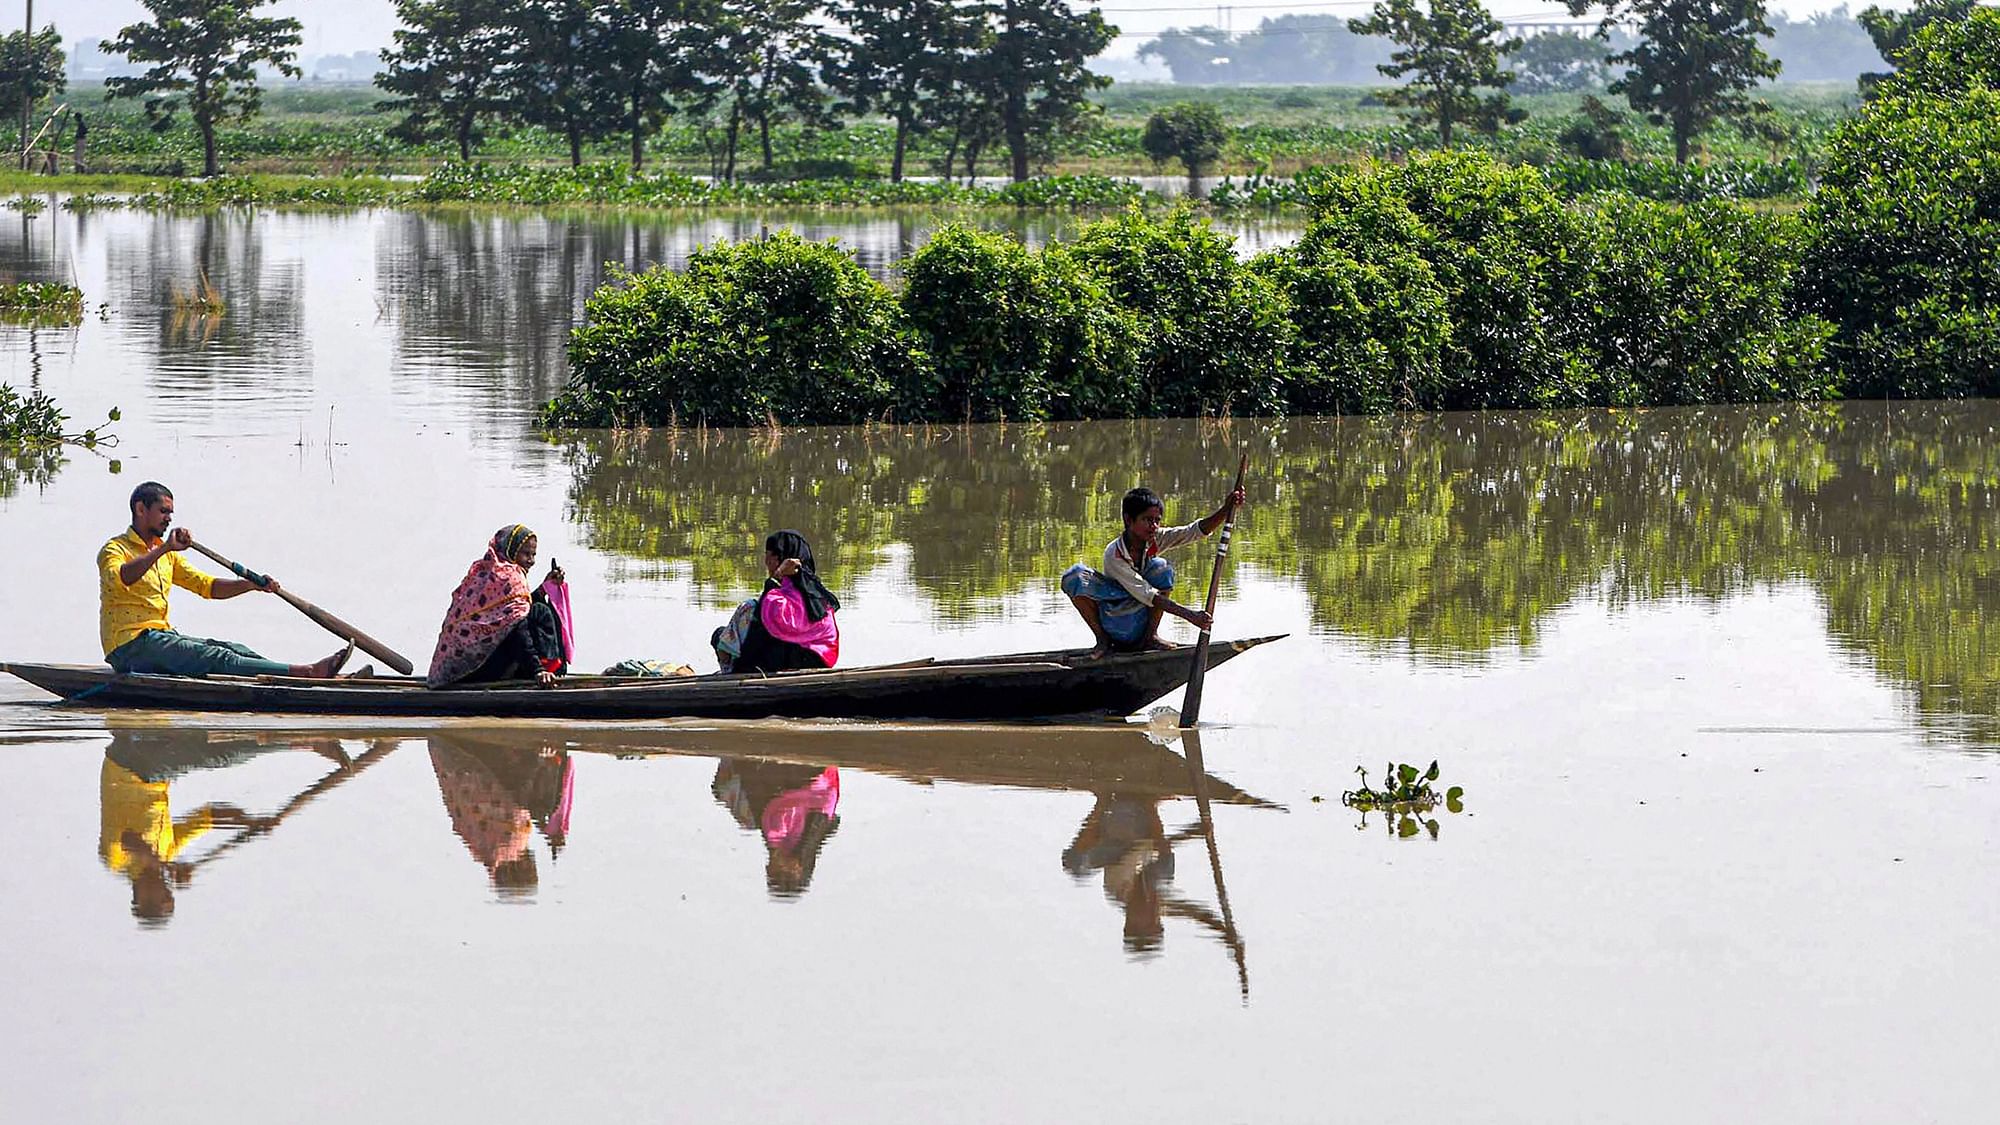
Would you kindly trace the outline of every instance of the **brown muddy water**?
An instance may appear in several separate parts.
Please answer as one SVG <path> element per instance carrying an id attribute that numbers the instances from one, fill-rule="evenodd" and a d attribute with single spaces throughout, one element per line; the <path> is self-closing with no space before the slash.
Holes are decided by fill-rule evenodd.
<path id="1" fill-rule="evenodd" d="M 1086 639 L 1054 578 L 1114 535 L 1116 493 L 1145 480 L 1188 517 L 1217 500 L 1241 449 L 1253 473 L 1219 632 L 1293 634 L 1215 672 L 1198 749 L 1153 723 L 962 729 L 826 724 L 441 724 L 99 712 L 0 683 L 0 788 L 10 808 L 0 855 L 0 1119 L 76 1121 L 606 1119 L 917 1121 L 1328 1121 L 1399 1112 L 1447 1121 L 1988 1120 L 2000 961 L 2000 762 L 2000 408 L 1984 403 L 1145 424 L 604 435 L 551 444 L 528 428 L 534 404 L 560 384 L 562 337 L 601 261 L 671 257 L 719 231 L 701 222 L 363 214 L 43 217 L 0 225 L 0 274 L 79 279 L 92 311 L 78 328 L 0 327 L 0 380 L 50 389 L 80 421 L 123 407 L 116 450 L 4 464 L 0 502 L 0 659 L 96 661 L 94 550 L 124 527 L 124 494 L 147 477 L 174 487 L 182 525 L 415 656 L 427 655 L 450 588 L 498 525 L 526 521 L 571 577 L 584 667 L 640 655 L 698 662 L 725 606 L 750 588 L 764 530 L 801 527 L 843 599 L 844 664 L 1045 648 Z M 329 639 L 274 599 L 174 603 L 176 625 L 295 660 L 322 655 Z M 1389 760 L 1438 767 L 1464 801 L 1411 819 L 1349 810 L 1340 795 Z M 814 220 L 887 266 L 927 220 L 894 228 Z M 174 311 L 201 265 L 228 301 L 220 317 Z"/>

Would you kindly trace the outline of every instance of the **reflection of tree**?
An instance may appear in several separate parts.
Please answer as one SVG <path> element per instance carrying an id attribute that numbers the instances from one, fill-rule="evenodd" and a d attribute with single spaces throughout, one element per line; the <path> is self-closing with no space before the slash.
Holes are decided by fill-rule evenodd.
<path id="1" fill-rule="evenodd" d="M 24 485 L 43 491 L 67 461 L 60 447 L 43 446 L 32 448 L 24 448 L 0 444 L 0 500 L 10 499 L 17 494 Z"/>
<path id="2" fill-rule="evenodd" d="M 607 262 L 637 269 L 656 263 L 679 267 L 703 244 L 756 239 L 769 230 L 792 229 L 812 239 L 839 239 L 868 270 L 884 277 L 948 215 L 906 211 L 856 214 L 801 211 L 631 213 L 584 208 L 571 213 L 541 214 L 483 211 L 398 212 L 383 220 L 390 229 L 377 243 L 378 301 L 397 321 L 398 369 L 424 380 L 463 383 L 512 415 L 523 401 L 545 401 L 567 381 L 565 350 L 570 328 L 581 319 L 584 298 L 604 280 Z M 1072 217 L 977 213 L 977 225 L 1006 227 L 1037 245 L 1075 221 Z"/>
<path id="3" fill-rule="evenodd" d="M 126 290 L 113 302 L 124 309 L 149 312 L 152 327 L 137 339 L 138 346 L 154 355 L 155 379 L 163 395 L 178 399 L 288 396 L 301 399 L 311 392 L 311 370 L 305 344 L 303 296 L 305 262 L 271 260 L 264 226 L 275 219 L 249 211 L 213 211 L 184 216 L 159 216 L 144 225 L 142 238 L 113 240 L 108 250 L 109 275 Z M 203 294 L 206 283 L 221 300 L 220 308 L 192 306 L 187 301 Z"/>
<path id="4" fill-rule="evenodd" d="M 1167 494 L 1171 518 L 1187 519 L 1218 499 L 1234 448 L 1252 451 L 1251 502 L 1237 550 L 1247 564 L 1305 587 L 1316 629 L 1436 660 L 1480 659 L 1501 646 L 1530 646 L 1547 615 L 1582 596 L 1626 606 L 1672 597 L 1718 598 L 1778 580 L 1810 581 L 1824 596 L 1832 635 L 1918 694 L 1919 711 L 2000 735 L 2000 462 L 1994 408 L 1970 403 L 1810 406 L 1305 420 L 1225 425 L 1162 421 L 911 429 L 870 428 L 589 435 L 570 444 L 572 514 L 595 548 L 689 568 L 697 588 L 722 603 L 758 578 L 755 544 L 773 526 L 796 526 L 812 537 L 837 586 L 859 580 L 895 544 L 907 545 L 913 579 L 947 619 L 977 619 L 996 598 L 1049 585 L 1069 562 L 1091 558 L 1116 531 L 1118 494 L 1141 481 Z"/>

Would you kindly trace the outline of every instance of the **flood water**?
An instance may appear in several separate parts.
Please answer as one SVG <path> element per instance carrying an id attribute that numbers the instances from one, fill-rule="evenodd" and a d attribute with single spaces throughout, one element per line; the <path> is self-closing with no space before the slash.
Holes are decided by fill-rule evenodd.
<path id="1" fill-rule="evenodd" d="M 122 407 L 116 449 L 0 463 L 0 660 L 96 662 L 94 551 L 123 528 L 130 487 L 152 477 L 174 487 L 180 525 L 424 662 L 451 588 L 497 526 L 525 521 L 570 575 L 584 669 L 638 656 L 706 663 L 706 636 L 757 577 L 764 531 L 805 530 L 843 603 L 843 665 L 1042 649 L 1088 640 L 1054 579 L 1116 534 L 1116 495 L 1144 480 L 1185 520 L 1214 505 L 1241 450 L 1252 475 L 1217 627 L 1223 637 L 1289 633 L 1210 676 L 1198 746 L 1154 721 L 1057 727 L 429 722 L 102 712 L 0 682 L 0 779 L 11 827 L 0 851 L 0 1120 L 514 1119 L 1320 1121 L 1399 1111 L 1448 1121 L 1986 1120 L 2000 999 L 2000 837 L 2000 457 L 1992 402 L 1301 420 L 537 437 L 532 412 L 562 382 L 562 337 L 604 261 L 674 260 L 696 242 L 796 221 L 381 213 L 15 218 L 0 228 L 0 276 L 78 279 L 92 313 L 73 329 L 0 325 L 0 381 L 48 388 L 81 424 Z M 333 642 L 274 598 L 205 603 L 177 594 L 175 625 L 300 661 Z M 1410 818 L 1354 813 L 1339 798 L 1388 761 L 1438 766 L 1464 802 Z M 812 221 L 886 270 L 930 218 Z M 220 317 L 175 311 L 203 271 L 228 301 Z M 1206 550 L 1179 556 L 1184 589 L 1206 583 Z"/>

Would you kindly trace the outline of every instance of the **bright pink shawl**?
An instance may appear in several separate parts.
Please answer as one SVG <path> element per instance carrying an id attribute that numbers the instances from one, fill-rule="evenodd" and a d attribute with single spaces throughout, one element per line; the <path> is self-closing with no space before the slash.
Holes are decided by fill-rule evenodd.
<path id="1" fill-rule="evenodd" d="M 800 645 L 820 657 L 828 669 L 836 666 L 839 650 L 839 635 L 834 612 L 829 612 L 817 622 L 809 619 L 803 596 L 789 578 L 762 594 L 759 613 L 764 629 L 776 640 Z"/>
<path id="2" fill-rule="evenodd" d="M 507 633 L 527 617 L 532 597 L 524 569 L 501 556 L 496 545 L 490 544 L 483 558 L 473 564 L 455 591 L 441 630 L 426 681 L 429 687 L 439 687 L 458 681 L 479 668 L 498 646 Z"/>

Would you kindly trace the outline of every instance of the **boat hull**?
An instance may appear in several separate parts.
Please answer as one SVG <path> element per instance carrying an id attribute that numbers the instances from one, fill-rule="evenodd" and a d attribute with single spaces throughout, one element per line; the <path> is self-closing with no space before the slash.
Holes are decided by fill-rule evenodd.
<path id="1" fill-rule="evenodd" d="M 573 676 L 554 688 L 485 685 L 429 691 L 416 679 L 347 680 L 329 683 L 274 677 L 205 679 L 146 675 L 120 675 L 103 666 L 0 663 L 0 669 L 79 706 L 295 714 L 393 715 L 431 717 L 479 716 L 540 719 L 809 718 L 976 721 L 1046 720 L 1126 716 L 1186 684 L 1193 663 L 1187 650 L 1112 655 L 1095 661 L 1077 650 L 882 667 L 759 675 L 722 675 L 642 680 Z M 1207 664 L 1211 670 L 1240 653 L 1277 637 L 1212 644 Z"/>

